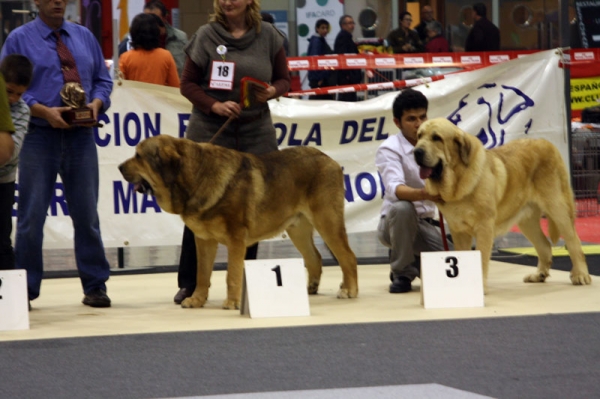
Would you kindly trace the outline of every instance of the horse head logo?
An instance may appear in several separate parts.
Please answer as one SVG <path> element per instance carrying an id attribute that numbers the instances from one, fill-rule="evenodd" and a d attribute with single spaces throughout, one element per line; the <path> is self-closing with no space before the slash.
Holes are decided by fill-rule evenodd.
<path id="1" fill-rule="evenodd" d="M 504 144 L 505 130 L 510 124 L 511 134 L 517 134 L 521 128 L 524 134 L 528 133 L 533 121 L 527 109 L 534 107 L 534 101 L 522 91 L 515 87 L 493 83 L 487 83 L 478 87 L 476 91 L 468 94 L 461 98 L 457 107 L 447 118 L 458 127 L 463 120 L 476 121 L 475 129 L 478 133 L 476 135 L 486 148 L 492 148 Z"/>

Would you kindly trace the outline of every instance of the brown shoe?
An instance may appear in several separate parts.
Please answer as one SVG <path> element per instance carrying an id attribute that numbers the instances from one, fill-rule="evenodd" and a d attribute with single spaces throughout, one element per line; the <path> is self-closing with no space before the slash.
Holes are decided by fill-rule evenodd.
<path id="1" fill-rule="evenodd" d="M 106 292 L 100 289 L 95 289 L 85 295 L 82 301 L 83 304 L 92 307 L 102 308 L 111 306 L 111 299 L 107 296 Z"/>
<path id="2" fill-rule="evenodd" d="M 181 288 L 174 297 L 174 300 L 175 304 L 181 304 L 184 299 L 189 297 L 193 294 L 193 290 L 190 290 L 186 288 Z"/>

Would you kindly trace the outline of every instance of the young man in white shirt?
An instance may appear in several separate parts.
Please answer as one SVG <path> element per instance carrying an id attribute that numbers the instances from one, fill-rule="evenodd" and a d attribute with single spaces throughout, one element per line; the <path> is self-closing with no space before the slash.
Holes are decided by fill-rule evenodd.
<path id="1" fill-rule="evenodd" d="M 424 180 L 420 178 L 419 168 L 414 158 L 414 147 L 417 141 L 417 132 L 421 124 L 427 120 L 428 99 L 420 92 L 412 89 L 406 89 L 399 93 L 393 103 L 393 121 L 400 130 L 399 134 L 390 137 L 381 144 L 376 154 L 376 164 L 384 184 L 385 190 L 380 222 L 378 228 L 378 239 L 390 249 L 391 281 L 389 293 L 403 293 L 411 291 L 411 281 L 420 274 L 420 252 L 425 251 L 443 251 L 442 237 L 438 222 L 434 219 L 436 208 L 434 202 L 442 198 L 429 195 L 424 188 Z"/>

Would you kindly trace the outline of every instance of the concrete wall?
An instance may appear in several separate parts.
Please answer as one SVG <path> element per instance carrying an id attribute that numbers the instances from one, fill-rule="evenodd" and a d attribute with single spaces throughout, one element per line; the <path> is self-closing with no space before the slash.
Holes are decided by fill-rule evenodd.
<path id="1" fill-rule="evenodd" d="M 190 36 L 202 25 L 207 24 L 209 16 L 213 11 L 213 0 L 180 0 L 179 3 L 181 29 L 184 31 Z"/>

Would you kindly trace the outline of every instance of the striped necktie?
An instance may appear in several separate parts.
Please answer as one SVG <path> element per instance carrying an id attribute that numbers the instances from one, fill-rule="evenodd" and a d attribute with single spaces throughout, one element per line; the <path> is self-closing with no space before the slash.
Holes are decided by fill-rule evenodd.
<path id="1" fill-rule="evenodd" d="M 65 83 L 72 82 L 81 83 L 81 81 L 74 58 L 70 51 L 61 39 L 61 31 L 53 31 L 57 39 L 56 46 L 57 51 L 61 64 L 61 69 L 63 73 L 64 81 Z"/>

